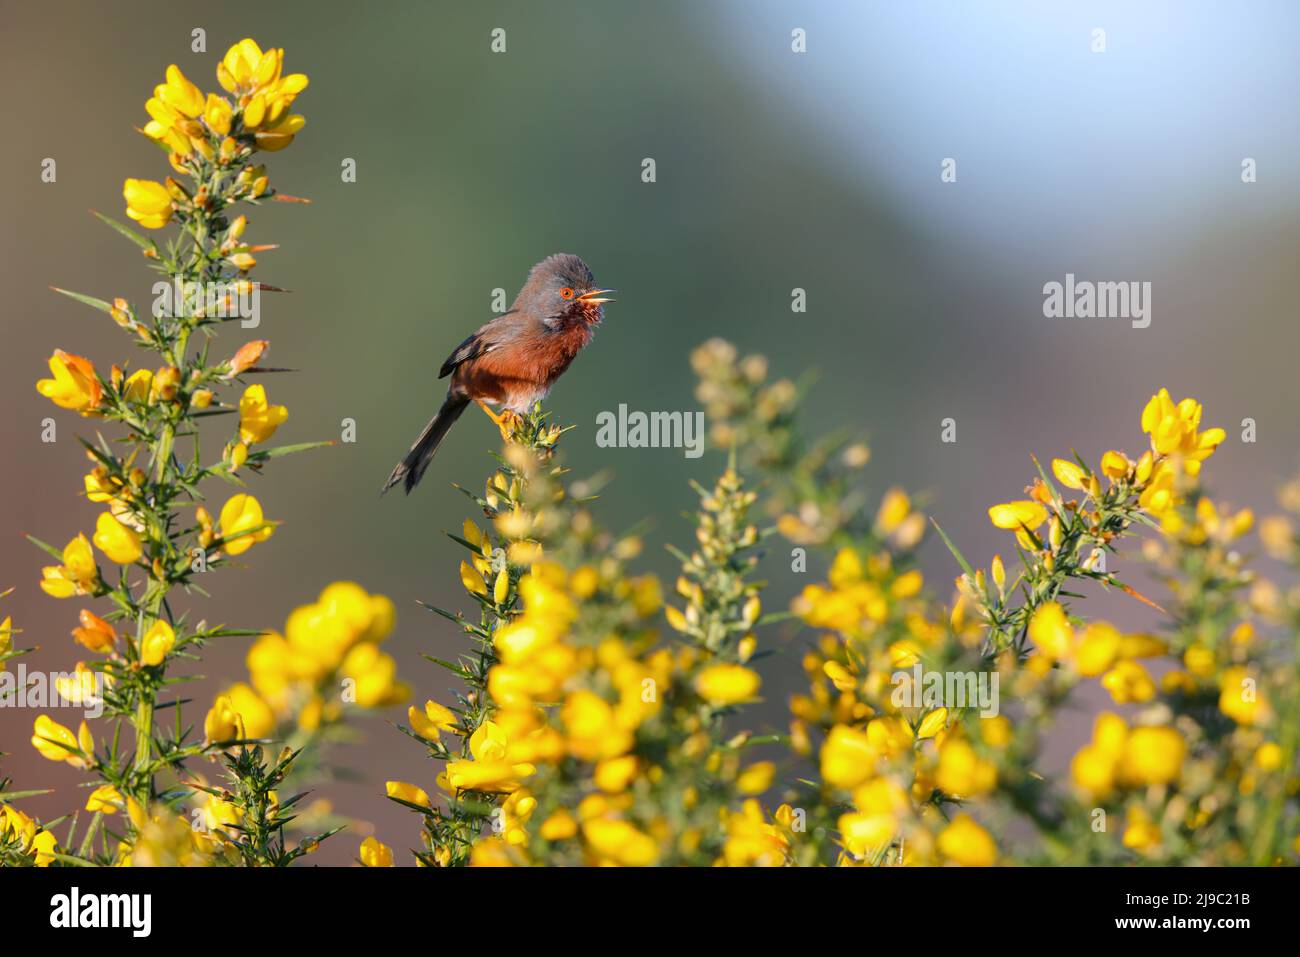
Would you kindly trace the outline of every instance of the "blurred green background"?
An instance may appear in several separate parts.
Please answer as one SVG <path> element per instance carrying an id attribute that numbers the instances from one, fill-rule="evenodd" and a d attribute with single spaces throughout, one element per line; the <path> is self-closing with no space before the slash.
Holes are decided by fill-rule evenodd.
<path id="1" fill-rule="evenodd" d="M 257 276 L 294 293 L 264 298 L 262 329 L 226 331 L 221 349 L 266 336 L 274 363 L 300 370 L 268 381 L 272 397 L 292 412 L 277 440 L 337 439 L 343 418 L 357 420 L 358 442 L 281 461 L 253 486 L 281 531 L 247 555 L 249 570 L 215 575 L 194 612 L 241 627 L 275 627 L 331 580 L 352 579 L 398 603 L 399 625 L 388 646 L 418 696 L 448 700 L 449 681 L 419 654 L 454 655 L 459 636 L 414 600 L 467 608 L 456 580 L 457 548 L 440 535 L 467 514 L 449 483 L 480 484 L 496 432 L 474 411 L 453 432 L 415 496 L 378 498 L 380 483 L 440 401 L 437 365 L 489 313 L 493 288 L 513 296 L 530 265 L 553 251 L 577 252 L 618 295 L 597 338 L 551 396 L 556 421 L 579 424 L 564 446 L 574 472 L 615 471 L 600 515 L 613 528 L 654 516 L 645 567 L 672 574 L 663 543 L 685 539 L 690 477 L 708 481 L 722 456 L 687 461 L 678 450 L 596 448 L 594 418 L 602 409 L 693 410 L 688 350 L 714 334 L 770 356 L 775 374 L 820 373 L 809 407 L 809 428 L 860 427 L 872 438 L 871 494 L 897 483 L 926 493 L 930 510 L 973 557 L 1009 546 L 987 523 L 985 507 L 1016 496 L 1031 474 L 1028 456 L 1140 448 L 1139 409 L 1158 386 L 1198 397 L 1230 438 L 1206 472 L 1219 495 L 1260 509 L 1297 462 L 1296 305 L 1300 15 L 1291 4 L 1251 4 L 1252 15 L 1226 18 L 1210 4 L 724 3 L 180 3 L 3 3 L 0 12 L 5 147 L 0 151 L 3 317 L 0 438 L 0 587 L 18 588 L 0 607 L 41 651 L 24 660 L 30 670 L 71 668 L 77 603 L 50 600 L 36 586 L 44 559 L 22 532 L 61 544 L 91 525 L 97 510 L 78 495 L 85 463 L 72 435 L 90 424 L 54 410 L 32 388 L 54 346 L 84 354 L 103 368 L 130 355 L 122 336 L 102 315 L 49 293 L 48 284 L 147 304 L 152 278 L 133 247 L 93 221 L 91 207 L 120 217 L 123 178 L 166 176 L 164 157 L 132 128 L 146 122 L 143 103 L 171 61 L 206 90 L 225 47 L 246 35 L 286 50 L 286 69 L 312 77 L 296 107 L 309 124 L 288 151 L 266 157 L 273 185 L 314 202 L 254 210 L 248 239 L 282 244 L 262 257 Z M 361 722 L 366 742 L 339 755 L 360 777 L 323 790 L 339 811 L 371 822 L 399 852 L 416 840 L 416 821 L 381 796 L 386 778 L 433 786 L 433 770 L 414 744 L 376 718 Z M 1142 331 L 1119 321 L 1046 321 L 1041 286 L 1070 272 L 1082 279 L 1152 281 L 1154 322 Z M 29 806 L 43 817 L 66 810 L 80 775 L 37 758 L 28 742 L 34 713 L 0 708 L 0 752 L 18 787 L 59 789 Z M 788 633 L 765 666 L 766 720 L 779 727 L 801 648 Z M 242 676 L 243 641 L 209 649 L 190 718 L 198 721 L 216 687 Z M 770 563 L 773 607 L 804 584 L 779 554 Z M 928 576 L 943 594 L 956 569 L 939 544 L 926 546 Z M 359 836 L 332 839 L 315 860 L 348 862 Z M 1091 607 L 1152 625 L 1132 603 Z M 40 421 L 54 414 L 61 440 L 42 445 Z M 1241 158 L 1257 159 L 1259 182 L 1240 182 Z M 1238 441 L 1244 417 L 1258 421 L 1258 443 Z M 807 289 L 808 312 L 790 312 L 791 288 Z M 957 443 L 939 442 L 942 418 L 957 419 Z M 939 182 L 944 157 L 958 160 L 957 183 Z M 507 53 L 489 52 L 494 27 L 507 30 Z M 1092 28 L 1107 30 L 1107 52 L 1090 53 Z M 790 52 L 794 27 L 807 30 L 808 53 Z M 207 30 L 207 53 L 190 52 L 193 28 Z M 44 158 L 57 160 L 57 183 L 40 182 Z M 656 159 L 657 183 L 640 181 L 643 158 Z M 345 158 L 357 161 L 357 183 L 340 181 Z"/>

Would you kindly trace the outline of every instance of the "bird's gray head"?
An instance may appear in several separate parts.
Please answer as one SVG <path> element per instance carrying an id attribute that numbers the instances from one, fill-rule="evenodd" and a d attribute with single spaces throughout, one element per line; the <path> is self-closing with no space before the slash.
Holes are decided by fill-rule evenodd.
<path id="1" fill-rule="evenodd" d="M 560 253 L 546 258 L 531 269 L 528 278 L 512 306 L 513 310 L 535 314 L 550 326 L 557 326 L 570 319 L 579 319 L 592 324 L 599 323 L 603 316 L 603 304 L 614 300 L 605 297 L 612 289 L 597 288 L 591 269 L 578 257 L 572 254 Z"/>

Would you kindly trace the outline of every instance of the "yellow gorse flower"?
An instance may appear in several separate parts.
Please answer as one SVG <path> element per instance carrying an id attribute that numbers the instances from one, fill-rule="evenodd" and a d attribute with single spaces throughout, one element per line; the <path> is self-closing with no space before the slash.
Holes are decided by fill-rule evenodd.
<path id="1" fill-rule="evenodd" d="M 237 97 L 243 126 L 247 131 L 253 131 L 258 148 L 273 151 L 285 148 L 305 123 L 305 118 L 288 112 L 294 100 L 308 85 L 308 77 L 304 74 L 282 75 L 284 50 L 276 48 L 263 51 L 254 40 L 246 38 L 230 47 L 217 68 L 218 81 L 227 92 Z"/>
<path id="2" fill-rule="evenodd" d="M 696 678 L 695 686 L 700 696 L 715 707 L 727 706 L 751 699 L 758 692 L 761 682 L 758 674 L 752 670 L 741 665 L 731 664 L 717 664 L 705 668 Z"/>
<path id="3" fill-rule="evenodd" d="M 93 365 L 85 358 L 56 349 L 48 364 L 53 378 L 39 380 L 36 385 L 38 392 L 62 408 L 76 411 L 83 415 L 91 414 L 99 405 L 102 399 L 103 390 Z"/>
<path id="4" fill-rule="evenodd" d="M 394 867 L 394 862 L 392 849 L 372 836 L 364 839 L 360 845 L 359 858 L 365 867 Z"/>
<path id="5" fill-rule="evenodd" d="M 1006 530 L 1035 529 L 1048 519 L 1047 509 L 1040 503 L 1029 500 L 1021 500 L 993 506 L 988 511 L 990 520 L 994 526 Z"/>
<path id="6" fill-rule="evenodd" d="M 260 502 L 251 495 L 240 493 L 231 497 L 222 508 L 219 521 L 224 550 L 231 556 L 242 554 L 255 544 L 269 539 L 275 531 L 275 526 L 266 522 Z"/>
<path id="7" fill-rule="evenodd" d="M 431 803 L 427 793 L 416 785 L 399 781 L 387 781 L 386 786 L 387 796 L 423 807 L 430 807 Z"/>
<path id="8" fill-rule="evenodd" d="M 1226 437 L 1224 430 L 1218 427 L 1199 432 L 1202 410 L 1201 404 L 1190 397 L 1175 404 L 1167 390 L 1162 388 L 1149 401 L 1142 412 L 1141 421 L 1142 431 L 1149 434 L 1153 451 L 1159 455 L 1168 456 L 1177 454 L 1183 457 L 1185 470 L 1191 475 L 1197 475 L 1201 462 L 1209 458 Z"/>
<path id="9" fill-rule="evenodd" d="M 91 813 L 98 812 L 109 814 L 116 813 L 125 806 L 125 801 L 119 790 L 111 785 L 101 785 L 93 790 L 87 799 L 84 809 Z"/>
<path id="10" fill-rule="evenodd" d="M 117 637 L 115 629 L 107 622 L 87 610 L 82 609 L 79 616 L 80 626 L 71 632 L 77 642 L 92 651 L 104 654 L 112 653 L 116 645 Z"/>
<path id="11" fill-rule="evenodd" d="M 206 740 L 210 742 L 219 742 L 241 740 L 247 736 L 244 729 L 242 718 L 228 695 L 219 695 L 205 716 L 204 731 Z"/>
<path id="12" fill-rule="evenodd" d="M 140 535 L 133 529 L 119 521 L 113 514 L 105 512 L 98 517 L 93 542 L 110 561 L 120 565 L 130 565 L 139 560 L 143 553 L 143 545 Z"/>
<path id="13" fill-rule="evenodd" d="M 126 214 L 145 228 L 155 229 L 163 227 L 169 222 L 173 214 L 173 198 L 164 185 L 155 181 L 129 178 L 124 182 L 123 195 L 127 203 Z"/>
<path id="14" fill-rule="evenodd" d="M 248 386 L 240 400 L 240 440 L 245 446 L 267 441 L 288 417 L 288 410 L 284 405 L 268 405 L 265 387 L 260 384 Z"/>
<path id="15" fill-rule="evenodd" d="M 943 856 L 954 863 L 964 866 L 991 866 L 997 862 L 997 847 L 989 833 L 965 813 L 957 815 L 938 837 L 938 849 Z"/>
<path id="16" fill-rule="evenodd" d="M 57 566 L 45 566 L 42 571 L 43 577 L 41 583 L 42 590 L 56 598 L 63 598 L 88 594 L 92 591 L 99 576 L 90 541 L 84 534 L 80 534 L 65 546 L 62 553 L 64 564 Z"/>
<path id="17" fill-rule="evenodd" d="M 535 773 L 535 766 L 529 762 L 515 760 L 511 754 L 511 743 L 505 731 L 493 721 L 484 721 L 470 737 L 469 747 L 474 760 L 451 761 L 447 765 L 445 773 L 447 785 L 454 790 L 474 790 L 492 793 L 508 793 L 518 788 L 523 779 Z"/>
<path id="18" fill-rule="evenodd" d="M 161 664 L 174 647 L 176 640 L 175 632 L 170 624 L 160 619 L 154 622 L 146 632 L 141 641 L 139 651 L 141 663 L 147 666 L 156 666 Z"/>
<path id="19" fill-rule="evenodd" d="M 78 731 L 75 735 L 70 729 L 54 721 L 46 715 L 41 715 L 35 720 L 33 737 L 31 743 L 41 756 L 53 761 L 62 761 L 80 769 L 88 768 L 93 759 L 94 741 L 87 723 L 82 721 Z"/>

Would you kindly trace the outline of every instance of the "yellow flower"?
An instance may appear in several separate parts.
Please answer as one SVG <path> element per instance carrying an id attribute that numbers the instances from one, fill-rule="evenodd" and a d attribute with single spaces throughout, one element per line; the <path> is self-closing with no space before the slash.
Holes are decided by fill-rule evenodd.
<path id="1" fill-rule="evenodd" d="M 758 801 L 752 798 L 745 801 L 739 813 L 724 813 L 724 821 L 727 837 L 723 850 L 723 862 L 728 866 L 782 866 L 786 861 L 789 841 L 782 828 L 767 820 Z"/>
<path id="2" fill-rule="evenodd" d="M 487 588 L 483 577 L 469 562 L 461 561 L 459 569 L 462 584 L 471 595 L 486 596 Z"/>
<path id="3" fill-rule="evenodd" d="M 86 721 L 82 721 L 76 735 L 68 728 L 55 722 L 46 715 L 41 715 L 34 721 L 34 733 L 31 742 L 40 755 L 51 761 L 64 761 L 77 768 L 83 769 L 88 767 L 93 756 L 94 741 Z"/>
<path id="4" fill-rule="evenodd" d="M 623 866 L 649 866 L 654 864 L 658 857 L 658 849 L 654 839 L 623 819 L 598 818 L 584 823 L 582 827 L 584 839 L 599 863 L 608 863 Z"/>
<path id="5" fill-rule="evenodd" d="M 1127 737 L 1119 764 L 1119 777 L 1124 783 L 1139 786 L 1170 783 L 1179 777 L 1186 750 L 1186 745 L 1181 735 L 1173 727 L 1139 727 L 1132 730 Z"/>
<path id="6" fill-rule="evenodd" d="M 145 228 L 161 228 L 169 222 L 173 213 L 172 199 L 165 186 L 155 181 L 129 178 L 125 181 L 123 194 L 127 204 L 126 214 Z"/>
<path id="7" fill-rule="evenodd" d="M 431 803 L 427 793 L 416 785 L 399 781 L 387 781 L 386 785 L 387 797 L 395 798 L 407 803 L 430 808 Z"/>
<path id="8" fill-rule="evenodd" d="M 898 831 L 900 817 L 908 808 L 908 797 L 900 786 L 885 778 L 876 778 L 854 791 L 854 802 L 858 812 L 841 815 L 838 822 L 845 848 L 853 855 L 861 857 L 890 843 Z"/>
<path id="9" fill-rule="evenodd" d="M 245 735 L 249 738 L 264 738 L 271 735 L 276 725 L 275 714 L 265 700 L 247 683 L 237 682 L 226 689 L 224 693 L 242 723 Z"/>
<path id="10" fill-rule="evenodd" d="M 1258 681 L 1244 668 L 1239 666 L 1226 669 L 1220 678 L 1220 688 L 1219 709 L 1239 724 L 1248 726 L 1261 722 L 1269 713 L 1263 694 L 1257 687 Z"/>
<path id="11" fill-rule="evenodd" d="M 881 751 L 866 732 L 846 725 L 836 725 L 831 730 L 823 744 L 820 754 L 820 766 L 823 779 L 829 786 L 850 789 L 864 782 L 875 774 L 876 764 L 881 755 Z"/>
<path id="12" fill-rule="evenodd" d="M 66 545 L 62 553 L 63 565 L 43 567 L 41 587 L 48 594 L 58 599 L 87 594 L 92 590 L 98 578 L 98 571 L 89 540 L 82 533 Z"/>
<path id="13" fill-rule="evenodd" d="M 1095 719 L 1091 743 L 1083 747 L 1073 758 L 1070 767 L 1071 777 L 1076 787 L 1098 800 L 1107 797 L 1114 789 L 1117 767 L 1128 738 L 1129 730 L 1123 719 L 1112 712 L 1103 712 Z"/>
<path id="14" fill-rule="evenodd" d="M 1028 630 L 1028 637 L 1045 657 L 1054 660 L 1066 658 L 1071 654 L 1074 644 L 1074 633 L 1069 623 L 1062 606 L 1056 602 L 1048 602 L 1040 607 L 1032 616 Z"/>
<path id="15" fill-rule="evenodd" d="M 423 713 L 414 705 L 408 709 L 408 717 L 412 730 L 426 739 L 433 741 L 439 740 L 441 731 L 454 732 L 457 726 L 456 715 L 448 708 L 431 700 L 425 702 Z"/>
<path id="16" fill-rule="evenodd" d="M 215 94 L 208 94 L 204 110 L 204 121 L 213 132 L 220 136 L 225 136 L 231 130 L 232 112 L 231 105 L 226 99 Z"/>
<path id="17" fill-rule="evenodd" d="M 48 363 L 53 378 L 39 380 L 36 384 L 38 392 L 62 408 L 75 411 L 87 416 L 98 407 L 102 399 L 103 389 L 92 363 L 83 357 L 56 348 Z"/>
<path id="18" fill-rule="evenodd" d="M 197 86 L 187 79 L 179 68 L 175 64 L 167 66 L 165 83 L 155 88 L 155 96 L 167 106 L 189 118 L 196 118 L 202 113 L 204 106 L 204 96 Z"/>
<path id="19" fill-rule="evenodd" d="M 221 742 L 239 740 L 247 738 L 240 714 L 236 710 L 228 695 L 219 695 L 205 717 L 204 724 L 205 739 L 209 742 Z"/>
<path id="20" fill-rule="evenodd" d="M 1056 457 L 1051 463 L 1053 473 L 1060 483 L 1069 488 L 1082 490 L 1087 487 L 1089 475 L 1087 471 L 1074 462 Z"/>
<path id="21" fill-rule="evenodd" d="M 1152 821 L 1145 809 L 1140 807 L 1135 807 L 1130 810 L 1122 840 L 1124 846 L 1135 850 L 1144 851 L 1158 846 L 1161 841 L 1161 834 L 1159 829 Z"/>
<path id="22" fill-rule="evenodd" d="M 105 784 L 98 787 L 89 795 L 84 810 L 91 812 L 101 812 L 107 814 L 116 813 L 124 804 L 124 800 L 120 792 L 114 786 Z"/>
<path id="23" fill-rule="evenodd" d="M 938 787 L 948 795 L 964 798 L 972 798 L 988 792 L 996 785 L 996 765 L 979 757 L 971 745 L 960 738 L 949 738 L 940 749 L 940 758 L 935 780 Z"/>
<path id="24" fill-rule="evenodd" d="M 882 499 L 876 518 L 876 526 L 883 535 L 890 535 L 900 527 L 906 519 L 911 509 L 910 499 L 904 490 L 897 488 L 888 490 Z"/>
<path id="25" fill-rule="evenodd" d="M 543 839 L 549 841 L 556 841 L 569 839 L 577 834 L 577 822 L 569 812 L 561 808 L 552 813 L 541 825 L 540 834 Z"/>
<path id="26" fill-rule="evenodd" d="M 620 757 L 606 759 L 598 763 L 594 768 L 592 778 L 597 788 L 607 793 L 615 794 L 622 793 L 630 786 L 638 771 L 639 761 L 635 755 L 625 755 Z"/>
<path id="27" fill-rule="evenodd" d="M 227 363 L 229 370 L 225 377 L 229 378 L 235 376 L 254 367 L 269 348 L 269 340 L 254 340 L 242 345 Z"/>
<path id="28" fill-rule="evenodd" d="M 406 699 L 410 689 L 396 679 L 396 663 L 392 657 L 384 653 L 372 642 L 360 642 L 350 649 L 340 666 L 340 672 L 354 683 L 355 703 L 364 708 L 374 708 L 398 703 Z"/>
<path id="29" fill-rule="evenodd" d="M 520 787 L 520 780 L 533 774 L 536 769 L 531 763 L 512 760 L 510 743 L 505 731 L 493 721 L 484 721 L 470 737 L 469 748 L 474 760 L 449 761 L 446 767 L 446 779 L 450 788 L 457 790 L 473 790 L 497 793 L 508 793 Z"/>
<path id="30" fill-rule="evenodd" d="M 268 405 L 265 387 L 259 383 L 248 387 L 243 394 L 240 401 L 240 440 L 246 445 L 267 441 L 288 417 L 288 411 L 284 405 Z"/>
<path id="31" fill-rule="evenodd" d="M 156 666 L 162 663 L 175 645 L 175 634 L 171 625 L 166 620 L 158 619 L 150 627 L 145 634 L 140 644 L 140 660 L 143 665 L 150 666 Z"/>
<path id="32" fill-rule="evenodd" d="M 707 667 L 696 677 L 695 686 L 698 693 L 714 707 L 721 707 L 751 699 L 761 686 L 761 680 L 757 673 L 743 666 L 736 664 L 721 663 Z"/>
<path id="33" fill-rule="evenodd" d="M 98 674 L 83 662 L 78 662 L 73 672 L 56 676 L 55 687 L 59 695 L 72 705 L 81 706 L 88 704 L 100 698 L 100 687 Z"/>
<path id="34" fill-rule="evenodd" d="M 1101 677 L 1101 684 L 1111 695 L 1116 704 L 1133 703 L 1142 703 L 1152 700 L 1156 694 L 1156 687 L 1148 672 L 1139 662 L 1127 660 L 1119 662 Z"/>
<path id="35" fill-rule="evenodd" d="M 42 830 L 33 838 L 32 847 L 36 850 L 35 862 L 37 867 L 48 867 L 55 860 L 54 855 L 57 851 L 57 840 L 49 830 Z"/>
<path id="36" fill-rule="evenodd" d="M 360 846 L 359 854 L 361 862 L 367 867 L 394 867 L 394 862 L 392 849 L 372 836 L 364 839 Z"/>
<path id="37" fill-rule="evenodd" d="M 106 511 L 98 517 L 93 542 L 108 559 L 119 565 L 129 565 L 139 560 L 144 552 L 140 536 L 135 530 L 125 525 L 110 513 Z"/>
<path id="38" fill-rule="evenodd" d="M 948 859 L 962 866 L 991 866 L 996 862 L 997 852 L 995 843 L 988 833 L 968 815 L 963 813 L 956 816 L 939 835 L 937 844 L 941 854 Z"/>
<path id="39" fill-rule="evenodd" d="M 222 508 L 220 516 L 220 525 L 224 551 L 233 556 L 245 552 L 255 544 L 271 537 L 275 530 L 273 525 L 266 523 L 260 503 L 254 496 L 240 493 L 231 497 Z"/>
<path id="40" fill-rule="evenodd" d="M 1284 754 L 1282 749 L 1276 742 L 1266 742 L 1257 749 L 1252 759 L 1256 766 L 1267 772 L 1276 770 L 1282 765 Z"/>
<path id="41" fill-rule="evenodd" d="M 84 608 L 80 613 L 80 626 L 72 631 L 75 640 L 90 650 L 99 653 L 107 654 L 113 650 L 116 644 L 117 636 L 116 632 L 110 624 Z"/>
<path id="42" fill-rule="evenodd" d="M 1143 411 L 1141 419 L 1142 430 L 1150 435 L 1152 450 L 1159 455 L 1179 454 L 1185 457 L 1188 475 L 1196 475 L 1201 462 L 1210 457 L 1227 436 L 1223 429 L 1215 428 L 1198 433 L 1202 412 L 1202 404 L 1188 397 L 1175 405 L 1167 390 L 1162 388 L 1149 401 Z"/>
<path id="43" fill-rule="evenodd" d="M 988 511 L 991 522 L 997 528 L 1016 531 L 1026 528 L 1035 529 L 1048 519 L 1047 509 L 1038 502 L 1030 500 L 1019 500 L 993 506 Z"/>
<path id="44" fill-rule="evenodd" d="M 1084 631 L 1075 655 L 1075 666 L 1082 677 L 1095 677 L 1106 671 L 1120 653 L 1123 639 L 1119 632 L 1107 623 L 1091 623 Z"/>
<path id="45" fill-rule="evenodd" d="M 1101 471 L 1109 478 L 1113 480 L 1121 480 L 1127 477 L 1133 465 L 1121 451 L 1109 450 L 1103 456 L 1101 462 Z"/>
<path id="46" fill-rule="evenodd" d="M 25 854 L 29 851 L 37 833 L 37 822 L 14 806 L 9 804 L 0 804 L 0 839 L 10 839 L 18 841 L 19 853 Z"/>
<path id="47" fill-rule="evenodd" d="M 771 786 L 775 774 L 776 766 L 772 761 L 762 761 L 754 764 L 743 770 L 738 776 L 736 782 L 737 789 L 740 793 L 755 795 L 763 793 Z"/>
<path id="48" fill-rule="evenodd" d="M 140 369 L 128 377 L 123 384 L 122 389 L 123 398 L 128 402 L 140 405 L 147 405 L 150 397 L 153 393 L 153 374 L 151 370 L 145 369 Z"/>
<path id="49" fill-rule="evenodd" d="M 1107 796 L 1113 791 L 1116 759 L 1093 743 L 1081 748 L 1073 757 L 1070 767 L 1071 779 L 1078 788 L 1099 799 Z"/>
<path id="50" fill-rule="evenodd" d="M 567 746 L 570 753 L 581 760 L 592 761 L 623 754 L 631 747 L 632 739 L 627 729 L 618 725 L 615 721 L 614 709 L 595 693 L 587 690 L 579 690 L 568 695 L 561 712 L 561 721 L 567 736 Z"/>
<path id="51" fill-rule="evenodd" d="M 303 74 L 282 75 L 283 49 L 262 50 L 254 40 L 246 38 L 230 48 L 217 68 L 217 77 L 224 89 L 238 97 L 244 129 L 254 131 L 257 147 L 271 152 L 286 147 L 305 123 L 304 117 L 289 113 L 289 108 L 298 94 L 308 86 L 308 77 Z"/>

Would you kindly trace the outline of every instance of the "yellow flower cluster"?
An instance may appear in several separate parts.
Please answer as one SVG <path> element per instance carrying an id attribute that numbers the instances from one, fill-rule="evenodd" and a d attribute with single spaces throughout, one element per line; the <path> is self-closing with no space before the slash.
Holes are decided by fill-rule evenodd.
<path id="1" fill-rule="evenodd" d="M 289 111 L 295 99 L 309 84 L 306 74 L 283 75 L 283 49 L 262 50 L 254 40 L 246 38 L 229 48 L 217 69 L 217 80 L 234 101 L 215 93 L 205 94 L 174 64 L 167 68 L 164 82 L 158 85 L 144 106 L 151 117 L 143 132 L 170 151 L 172 165 L 179 172 L 189 172 L 186 163 L 197 160 L 226 167 L 242 160 L 253 150 L 276 151 L 287 147 L 305 124 L 305 118 Z M 189 193 L 171 178 L 165 184 L 149 180 L 127 179 L 123 189 L 127 215 L 146 229 L 162 228 L 176 212 L 207 201 L 207 196 Z M 255 198 L 266 191 L 265 174 L 250 167 L 244 184 L 249 196 Z"/>
<path id="2" fill-rule="evenodd" d="M 409 688 L 397 678 L 395 660 L 378 647 L 395 627 L 395 609 L 388 597 L 370 594 L 353 582 L 337 582 L 325 587 L 317 601 L 295 609 L 288 617 L 283 634 L 268 631 L 251 646 L 246 658 L 250 682 L 237 682 L 218 695 L 205 720 L 205 738 L 214 742 L 267 737 L 291 717 L 303 731 L 314 731 L 323 724 L 337 722 L 346 703 L 369 709 L 391 706 L 409 698 Z"/>

